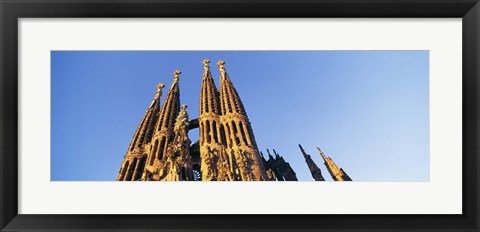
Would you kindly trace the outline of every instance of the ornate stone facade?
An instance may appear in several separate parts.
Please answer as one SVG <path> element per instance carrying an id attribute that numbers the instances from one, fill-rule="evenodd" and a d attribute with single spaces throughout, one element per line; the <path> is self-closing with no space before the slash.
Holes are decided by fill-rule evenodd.
<path id="1" fill-rule="evenodd" d="M 225 62 L 221 60 L 217 63 L 220 70 L 220 91 L 218 91 L 215 85 L 210 71 L 209 60 L 203 60 L 204 70 L 201 89 L 199 118 L 200 138 L 201 172 L 202 180 L 216 180 L 220 181 L 237 180 L 267 180 L 265 170 L 262 162 L 248 117 L 242 102 L 225 69 Z"/>
<path id="2" fill-rule="evenodd" d="M 253 131 L 243 104 L 225 69 L 225 62 L 221 60 L 217 64 L 220 71 L 220 91 L 216 87 L 210 71 L 209 60 L 204 60 L 204 70 L 200 98 L 200 113 L 198 119 L 189 120 L 185 105 L 180 112 L 179 70 L 174 71 L 174 81 L 160 110 L 160 98 L 164 84 L 159 84 L 154 98 L 135 133 L 117 177 L 117 181 L 158 180 L 172 181 L 193 180 L 216 181 L 241 181 L 268 180 L 262 159 L 258 150 Z M 192 145 L 187 132 L 197 126 L 201 132 L 199 142 Z"/>
<path id="3" fill-rule="evenodd" d="M 180 90 L 179 83 L 181 71 L 175 70 L 173 82 L 162 105 L 160 105 L 160 100 L 164 83 L 159 84 L 153 99 L 135 132 L 127 151 L 116 179 L 118 181 L 257 181 L 297 181 L 296 174 L 288 162 L 274 150 L 274 158 L 267 149 L 270 158 L 266 161 L 259 151 L 248 116 L 239 95 L 226 71 L 225 63 L 222 59 L 217 63 L 220 73 L 220 89 L 216 88 L 209 66 L 210 61 L 206 59 L 202 62 L 204 69 L 200 94 L 199 119 L 189 120 L 186 104 L 180 107 Z M 334 164 L 332 160 L 324 155 L 319 149 L 327 167 L 335 181 L 351 180 L 345 172 Z M 325 181 L 320 170 L 303 148 L 299 145 L 314 179 L 318 181 Z M 195 128 L 199 128 L 199 140 L 192 145 L 188 135 L 188 131 Z"/>
<path id="4" fill-rule="evenodd" d="M 135 134 L 129 149 L 126 154 L 117 178 L 118 181 L 157 180 L 170 180 L 174 177 L 165 172 L 178 172 L 186 177 L 187 175 L 179 171 L 180 169 L 175 170 L 177 164 L 181 166 L 187 166 L 189 165 L 177 162 L 177 148 L 172 147 L 180 145 L 178 140 L 175 145 L 172 141 L 177 137 L 174 130 L 176 120 L 183 120 L 176 117 L 179 115 L 180 105 L 179 76 L 182 72 L 177 69 L 174 73 L 174 80 L 160 111 L 160 97 L 162 94 L 163 83 L 159 84 L 157 92 L 138 128 Z M 187 136 L 187 140 L 182 142 L 190 145 L 190 141 Z M 181 131 L 176 132 L 181 134 Z"/>

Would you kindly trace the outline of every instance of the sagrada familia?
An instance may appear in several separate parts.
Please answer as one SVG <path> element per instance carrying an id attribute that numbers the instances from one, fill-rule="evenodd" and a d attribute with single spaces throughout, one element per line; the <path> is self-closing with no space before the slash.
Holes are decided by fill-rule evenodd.
<path id="1" fill-rule="evenodd" d="M 209 66 L 210 61 L 207 59 L 203 61 L 204 69 L 200 97 L 199 119 L 189 119 L 186 105 L 180 105 L 180 94 L 179 81 L 181 72 L 177 69 L 174 73 L 174 80 L 162 105 L 160 101 L 164 84 L 160 83 L 153 99 L 136 130 L 123 161 L 116 180 L 121 181 L 297 181 L 296 174 L 288 162 L 274 150 L 274 157 L 267 148 L 268 160 L 264 158 L 263 154 L 259 151 L 247 113 L 238 93 L 225 69 L 225 63 L 222 59 L 217 63 L 220 73 L 220 89 L 216 88 Z M 334 181 L 351 181 L 349 176 L 318 148 L 328 170 Z M 313 178 L 317 181 L 324 181 L 321 171 L 299 144 L 301 151 L 312 174 Z M 188 130 L 199 128 L 200 134 L 198 142 L 192 143 L 188 136 Z"/>

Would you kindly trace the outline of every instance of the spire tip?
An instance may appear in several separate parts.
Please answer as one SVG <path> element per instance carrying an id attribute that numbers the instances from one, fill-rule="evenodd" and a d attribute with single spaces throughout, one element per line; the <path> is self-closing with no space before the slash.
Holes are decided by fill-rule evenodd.
<path id="1" fill-rule="evenodd" d="M 179 76 L 182 72 L 179 70 L 175 70 L 173 74 L 174 74 L 174 80 L 175 82 L 179 80 Z"/>
<path id="2" fill-rule="evenodd" d="M 160 82 L 162 83 L 160 83 L 157 85 L 157 89 L 161 89 L 160 90 L 164 88 L 165 87 L 164 83 Z"/>
<path id="3" fill-rule="evenodd" d="M 217 66 L 219 67 L 221 73 L 225 73 L 226 70 L 225 69 L 224 64 L 225 66 L 225 62 L 224 60 L 220 60 L 217 62 Z"/>
<path id="4" fill-rule="evenodd" d="M 208 72 L 210 69 L 209 65 L 210 61 L 209 59 L 205 59 L 201 62 L 204 64 L 204 78 L 205 76 Z"/>

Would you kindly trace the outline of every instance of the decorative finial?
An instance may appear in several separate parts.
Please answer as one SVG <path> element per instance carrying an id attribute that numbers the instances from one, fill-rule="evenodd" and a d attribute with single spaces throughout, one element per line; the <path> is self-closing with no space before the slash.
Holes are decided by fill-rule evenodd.
<path id="1" fill-rule="evenodd" d="M 162 94 L 162 89 L 166 86 L 162 83 L 159 83 L 157 86 L 157 90 L 155 96 L 155 98 L 159 98 Z"/>
<path id="2" fill-rule="evenodd" d="M 179 79 L 179 76 L 182 72 L 179 70 L 175 70 L 173 74 L 174 74 L 174 80 L 176 83 Z"/>
<path id="3" fill-rule="evenodd" d="M 182 111 L 186 111 L 186 110 L 188 106 L 185 104 L 184 103 L 181 107 Z"/>
<path id="4" fill-rule="evenodd" d="M 204 64 L 204 70 L 207 71 L 209 70 L 209 66 L 210 60 L 208 59 L 204 59 L 202 63 Z"/>
<path id="5" fill-rule="evenodd" d="M 217 62 L 217 66 L 219 67 L 221 73 L 224 73 L 226 71 L 224 66 L 225 62 L 224 60 L 220 60 Z"/>
<path id="6" fill-rule="evenodd" d="M 323 152 L 318 146 L 317 149 L 323 158 L 326 160 L 327 158 Z"/>
<path id="7" fill-rule="evenodd" d="M 161 90 L 162 89 L 165 87 L 164 83 L 160 83 L 157 85 L 157 89 Z"/>

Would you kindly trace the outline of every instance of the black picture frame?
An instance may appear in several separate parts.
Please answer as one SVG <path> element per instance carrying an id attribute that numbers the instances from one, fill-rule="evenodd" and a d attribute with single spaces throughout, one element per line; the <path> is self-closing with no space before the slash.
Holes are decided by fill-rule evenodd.
<path id="1" fill-rule="evenodd" d="M 0 209 L 0 231 L 176 231 L 356 231 L 480 231 L 479 212 L 479 110 L 480 6 L 477 0 L 300 0 L 258 0 L 145 0 L 141 1 L 129 0 L 110 1 L 74 0 L 0 0 L 1 23 L 0 28 L 1 37 L 0 120 Z M 462 18 L 463 62 L 462 71 L 463 157 L 462 186 L 463 196 L 462 200 L 463 214 L 459 215 L 30 215 L 18 214 L 18 104 L 18 26 L 17 22 L 19 18 L 58 18 L 60 17 L 72 18 L 141 17 L 260 17 L 304 17 L 311 18 L 316 17 L 423 18 Z"/>

